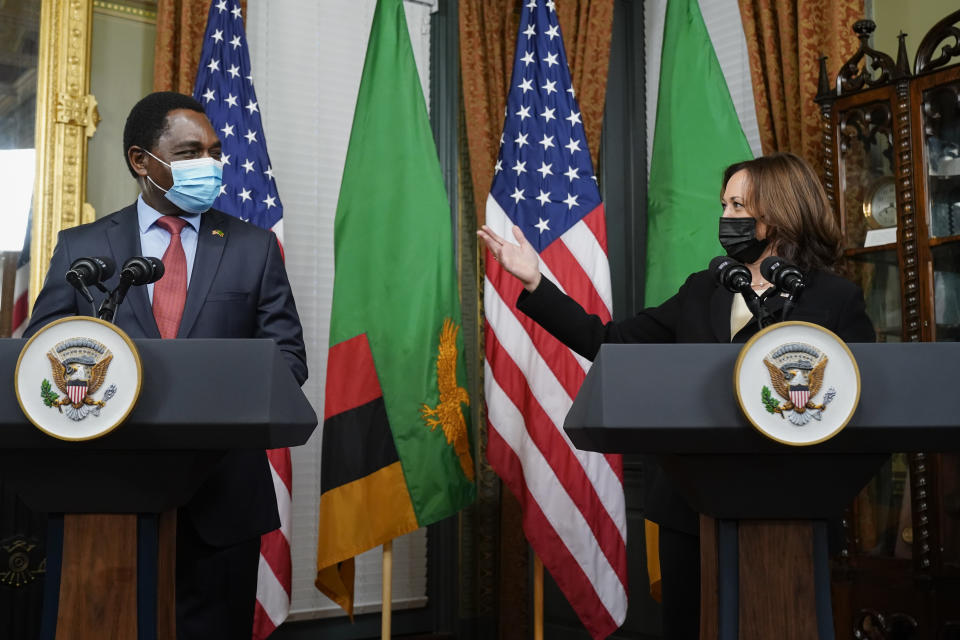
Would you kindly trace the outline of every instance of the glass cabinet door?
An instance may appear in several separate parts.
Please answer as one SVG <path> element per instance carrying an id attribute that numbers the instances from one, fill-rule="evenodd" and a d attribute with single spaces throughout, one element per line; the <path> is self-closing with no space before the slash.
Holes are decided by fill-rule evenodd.
<path id="1" fill-rule="evenodd" d="M 848 256 L 844 266 L 844 275 L 860 286 L 864 293 L 867 313 L 875 329 L 878 342 L 900 342 L 902 338 L 902 316 L 900 271 L 898 267 L 896 250 L 891 248 L 871 251 L 861 251 Z"/>
<path id="2" fill-rule="evenodd" d="M 894 146 L 890 101 L 884 99 L 853 106 L 838 113 L 839 164 L 841 189 L 838 200 L 845 253 L 844 275 L 859 285 L 864 293 L 868 314 L 877 332 L 878 340 L 884 342 L 900 342 L 902 337 L 901 283 L 896 244 L 898 214 L 893 152 Z"/>
<path id="3" fill-rule="evenodd" d="M 907 454 L 897 453 L 891 456 L 868 486 L 861 491 L 854 505 L 855 553 L 873 557 L 888 557 L 911 558 L 913 533 L 911 523 L 910 494 L 908 483 L 909 477 L 909 464 Z"/>
<path id="4" fill-rule="evenodd" d="M 890 103 L 885 99 L 850 108 L 840 114 L 839 127 L 841 183 L 841 220 L 845 249 L 860 249 L 896 243 L 897 207 L 896 188 L 894 178 L 893 141 Z"/>
<path id="5" fill-rule="evenodd" d="M 922 110 L 924 138 L 923 160 L 926 197 L 927 224 L 929 230 L 933 277 L 933 305 L 936 341 L 957 341 L 960 337 L 960 79 L 927 89 L 922 92 Z"/>

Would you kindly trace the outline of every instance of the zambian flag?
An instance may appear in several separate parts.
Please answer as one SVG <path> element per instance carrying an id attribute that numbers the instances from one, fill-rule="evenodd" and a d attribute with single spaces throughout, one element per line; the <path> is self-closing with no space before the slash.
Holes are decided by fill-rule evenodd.
<path id="1" fill-rule="evenodd" d="M 335 273 L 323 425 L 317 588 L 352 614 L 353 556 L 418 528 L 450 516 L 475 499 L 474 462 L 460 324 L 461 320 L 454 264 L 450 210 L 407 29 L 402 0 L 379 0 L 374 16 L 353 123 L 335 221 Z"/>

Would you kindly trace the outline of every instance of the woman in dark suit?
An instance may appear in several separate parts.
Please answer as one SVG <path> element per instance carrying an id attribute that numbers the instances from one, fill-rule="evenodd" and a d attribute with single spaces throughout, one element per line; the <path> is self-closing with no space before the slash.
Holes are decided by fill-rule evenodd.
<path id="1" fill-rule="evenodd" d="M 759 295 L 772 286 L 760 274 L 760 264 L 767 256 L 776 255 L 804 271 L 806 285 L 788 319 L 809 321 L 829 329 L 848 342 L 874 342 L 874 329 L 866 314 L 861 289 L 832 271 L 842 256 L 841 236 L 824 191 L 810 166 L 794 154 L 775 154 L 732 165 L 724 173 L 721 194 L 723 213 L 719 224 L 719 239 L 729 256 L 747 265 L 752 277 L 752 287 Z M 633 318 L 605 323 L 587 312 L 540 273 L 538 255 L 517 226 L 512 229 L 518 244 L 507 242 L 485 225 L 478 232 L 495 259 L 525 285 L 516 306 L 571 349 L 592 360 L 603 343 L 659 342 L 663 343 L 730 342 L 743 343 L 758 331 L 756 322 L 744 299 L 719 285 L 714 276 L 705 270 L 690 275 L 675 295 L 661 305 L 643 310 Z M 646 502 L 646 516 L 659 524 L 664 637 L 671 639 L 697 638 L 699 633 L 699 565 L 698 518 L 658 473 L 652 475 Z M 782 319 L 785 298 L 776 294 L 765 302 L 773 322 Z"/>

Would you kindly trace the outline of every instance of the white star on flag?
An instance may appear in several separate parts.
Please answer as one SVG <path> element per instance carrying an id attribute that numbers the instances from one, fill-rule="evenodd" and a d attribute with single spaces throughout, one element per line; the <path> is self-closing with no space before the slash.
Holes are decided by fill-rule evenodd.
<path id="1" fill-rule="evenodd" d="M 210 6 L 203 45 L 193 93 L 195 99 L 205 98 L 204 108 L 215 129 L 221 133 L 223 172 L 221 189 L 213 208 L 275 233 L 279 241 L 283 239 L 283 207 L 278 193 L 268 152 L 255 90 L 241 9 L 233 2 L 228 13 L 228 0 L 221 0 Z M 292 469 L 289 449 L 271 449 L 266 453 L 274 480 L 281 528 L 262 536 L 254 620 L 251 640 L 265 640 L 288 616 L 292 584 L 292 567 L 289 552 L 291 537 L 291 503 Z M 213 99 L 216 95 L 233 97 L 229 104 Z M 230 164 L 230 157 L 247 159 L 243 165 Z M 248 135 L 240 137 L 233 131 L 247 131 Z M 228 73 L 219 73 L 221 60 Z M 256 167 L 267 167 L 260 172 Z"/>
<path id="2" fill-rule="evenodd" d="M 553 576 L 592 638 L 606 637 L 624 622 L 627 606 L 626 522 L 621 457 L 576 450 L 562 432 L 563 420 L 590 364 L 528 321 L 514 306 L 524 287 L 487 252 L 485 263 L 484 304 L 486 327 L 484 380 L 489 432 L 487 460 L 523 504 L 524 530 L 533 549 Z M 612 308 L 604 210 L 593 171 L 571 82 L 568 62 L 553 2 L 523 1 L 501 139 L 517 143 L 500 145 L 497 160 L 503 166 L 541 167 L 535 171 L 495 171 L 486 206 L 486 225 L 512 243 L 514 224 L 538 253 L 544 287 L 548 279 L 603 322 L 610 321 Z M 539 117 L 520 117 L 526 106 Z"/>

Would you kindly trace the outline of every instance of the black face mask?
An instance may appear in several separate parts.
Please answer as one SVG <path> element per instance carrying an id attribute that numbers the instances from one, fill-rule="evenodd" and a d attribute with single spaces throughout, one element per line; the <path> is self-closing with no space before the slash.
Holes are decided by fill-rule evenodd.
<path id="1" fill-rule="evenodd" d="M 769 244 L 767 239 L 760 240 L 756 239 L 756 221 L 753 217 L 739 218 L 731 218 L 721 217 L 719 225 L 719 240 L 729 257 L 746 264 L 754 263 L 759 259 Z"/>

